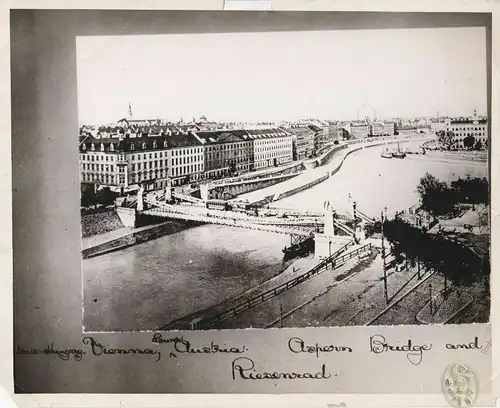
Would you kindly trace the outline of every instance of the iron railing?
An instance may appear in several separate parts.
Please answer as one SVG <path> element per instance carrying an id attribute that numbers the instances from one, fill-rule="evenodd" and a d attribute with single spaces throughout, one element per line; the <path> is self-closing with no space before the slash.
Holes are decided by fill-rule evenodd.
<path id="1" fill-rule="evenodd" d="M 373 244 L 369 243 L 346 254 L 340 255 L 355 242 L 351 241 L 336 251 L 336 252 L 305 273 L 282 284 L 272 289 L 266 291 L 219 314 L 215 317 L 197 322 L 196 327 L 207 329 L 211 328 L 222 322 L 240 314 L 245 311 L 250 309 L 273 298 L 286 291 L 306 281 L 319 274 L 330 265 L 333 270 L 338 268 L 348 260 L 366 251 L 371 250 Z"/>

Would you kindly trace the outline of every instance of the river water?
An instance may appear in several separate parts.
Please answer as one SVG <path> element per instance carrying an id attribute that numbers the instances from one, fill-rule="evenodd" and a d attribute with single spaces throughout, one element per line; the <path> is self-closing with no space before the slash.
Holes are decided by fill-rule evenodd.
<path id="1" fill-rule="evenodd" d="M 114 331 L 153 330 L 183 316 L 215 305 L 226 299 L 233 297 L 270 278 L 284 269 L 282 248 L 289 244 L 289 237 L 282 235 L 215 225 L 203 225 L 112 253 L 83 261 L 84 315 L 85 331 Z M 275 203 L 280 207 L 304 210 L 321 211 L 326 200 L 341 212 L 352 213 L 352 202 L 356 201 L 360 210 L 372 217 L 378 217 L 382 208 L 387 207 L 389 213 L 406 208 L 418 202 L 416 186 L 423 175 L 428 172 L 441 179 L 448 181 L 468 175 L 482 177 L 487 176 L 487 168 L 485 163 L 463 161 L 445 162 L 421 157 L 415 158 L 410 156 L 403 160 L 381 158 L 380 154 L 385 147 L 373 147 L 351 154 L 337 173 L 326 181 L 310 189 Z"/>

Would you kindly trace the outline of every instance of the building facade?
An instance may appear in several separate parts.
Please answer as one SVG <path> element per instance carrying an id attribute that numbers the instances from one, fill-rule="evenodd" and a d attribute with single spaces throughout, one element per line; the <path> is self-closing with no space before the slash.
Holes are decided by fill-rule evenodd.
<path id="1" fill-rule="evenodd" d="M 257 170 L 269 167 L 276 166 L 288 163 L 293 160 L 293 135 L 282 128 L 272 128 L 268 129 L 263 129 L 247 130 L 249 137 L 253 143 L 253 149 L 254 169 Z"/>
<path id="2" fill-rule="evenodd" d="M 372 134 L 373 136 L 394 135 L 395 127 L 395 126 L 394 122 L 374 122 L 372 125 Z"/>
<path id="3" fill-rule="evenodd" d="M 312 154 L 315 154 L 321 149 L 325 146 L 326 138 L 325 131 L 326 130 L 314 124 L 307 125 L 307 127 L 313 132 L 314 146 L 314 153 Z"/>
<path id="4" fill-rule="evenodd" d="M 295 145 L 297 160 L 302 160 L 313 157 L 315 148 L 314 143 L 314 132 L 308 126 L 300 125 L 290 125 L 289 131 L 294 135 L 295 139 Z"/>
<path id="5" fill-rule="evenodd" d="M 166 152 L 168 160 L 168 176 L 171 180 L 172 186 L 176 186 L 196 182 L 204 179 L 205 169 L 205 149 L 202 143 L 191 133 L 177 133 L 177 134 L 165 137 L 165 145 L 168 149 Z M 160 185 L 156 188 L 161 188 L 165 185 Z"/>
<path id="6" fill-rule="evenodd" d="M 446 120 L 446 131 L 449 131 L 453 133 L 452 142 L 452 147 L 460 149 L 467 148 L 464 144 L 464 139 L 469 135 L 474 138 L 474 144 L 478 143 L 476 148 L 486 148 L 488 145 L 488 124 L 486 118 L 456 118 Z"/>
<path id="7" fill-rule="evenodd" d="M 334 121 L 328 121 L 328 140 L 329 142 L 333 142 L 341 140 L 340 138 L 339 140 L 338 127 L 338 122 Z"/>
<path id="8" fill-rule="evenodd" d="M 369 124 L 363 123 L 352 123 L 350 127 L 350 132 L 354 138 L 364 138 L 371 134 L 371 127 Z"/>
<path id="9" fill-rule="evenodd" d="M 172 181 L 173 186 L 201 180 L 204 173 L 204 153 L 202 143 L 191 134 L 178 132 L 179 133 L 160 136 L 152 136 L 132 137 L 128 135 L 118 138 L 106 138 L 82 137 L 80 144 L 80 165 L 81 183 L 93 183 L 99 186 L 106 186 L 115 191 L 126 192 L 138 190 L 143 185 L 146 191 L 165 188 L 169 177 Z"/>
<path id="10" fill-rule="evenodd" d="M 232 130 L 230 131 L 208 131 L 196 132 L 192 134 L 200 141 L 204 148 L 205 173 L 204 178 L 209 179 L 219 178 L 230 175 L 246 172 L 253 170 L 254 157 L 254 152 L 252 140 L 245 130 Z"/>

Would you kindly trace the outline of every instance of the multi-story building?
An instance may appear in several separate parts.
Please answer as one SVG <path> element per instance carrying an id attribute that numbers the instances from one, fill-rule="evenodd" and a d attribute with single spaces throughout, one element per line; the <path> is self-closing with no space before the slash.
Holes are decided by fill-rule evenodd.
<path id="1" fill-rule="evenodd" d="M 307 125 L 307 127 L 313 132 L 314 136 L 314 151 L 315 153 L 319 151 L 325 144 L 326 135 L 325 134 L 325 130 L 314 124 Z"/>
<path id="2" fill-rule="evenodd" d="M 196 182 L 204 179 L 205 169 L 205 148 L 202 142 L 190 132 L 181 132 L 169 135 L 163 137 L 164 143 L 168 150 L 166 151 L 168 159 L 168 176 L 171 180 L 173 186 Z M 160 184 L 159 188 L 164 187 Z"/>
<path id="3" fill-rule="evenodd" d="M 245 130 L 232 130 L 228 131 L 208 131 L 194 132 L 193 136 L 197 138 L 204 148 L 205 159 L 205 178 L 217 178 L 253 170 L 254 162 L 254 155 L 253 140 Z"/>
<path id="4" fill-rule="evenodd" d="M 295 139 L 296 160 L 303 160 L 314 156 L 314 136 L 315 132 L 311 130 L 308 126 L 295 124 L 291 124 L 288 130 L 293 134 Z"/>
<path id="5" fill-rule="evenodd" d="M 365 123 L 351 123 L 350 129 L 350 133 L 352 134 L 354 138 L 362 138 L 366 137 L 371 134 L 371 127 L 369 124 Z"/>
<path id="6" fill-rule="evenodd" d="M 471 118 L 462 117 L 462 118 L 447 119 L 445 123 L 446 127 L 446 131 L 449 131 L 453 133 L 452 142 L 452 147 L 459 148 L 465 148 L 464 143 L 464 139 L 469 135 L 474 137 L 476 143 L 479 141 L 478 147 L 485 148 L 488 144 L 488 124 L 486 118 L 475 117 Z"/>
<path id="7" fill-rule="evenodd" d="M 167 178 L 172 179 L 173 185 L 177 185 L 198 180 L 202 178 L 204 171 L 204 154 L 202 144 L 191 133 L 179 133 L 160 136 L 129 137 L 129 134 L 119 138 L 108 137 L 106 138 L 82 137 L 80 144 L 80 164 L 81 182 L 98 184 L 104 186 L 108 186 L 114 190 L 123 192 L 137 190 L 142 185 L 147 191 L 164 188 L 167 184 Z"/>
<path id="8" fill-rule="evenodd" d="M 372 125 L 372 135 L 375 136 L 390 135 L 394 135 L 395 126 L 394 122 L 374 122 Z"/>
<path id="9" fill-rule="evenodd" d="M 254 164 L 254 168 L 257 170 L 269 167 L 281 165 L 293 161 L 293 137 L 291 133 L 281 128 L 271 128 L 267 129 L 250 129 L 246 131 L 253 142 L 253 148 L 254 152 L 253 156 Z"/>
<path id="10" fill-rule="evenodd" d="M 338 126 L 338 122 L 334 121 L 327 121 L 328 125 L 328 141 L 331 142 L 339 141 Z"/>
<path id="11" fill-rule="evenodd" d="M 140 184 L 144 185 L 147 190 L 151 190 L 167 179 L 166 148 L 159 144 L 147 138 L 137 140 L 132 142 L 130 138 L 118 138 L 102 137 L 98 139 L 93 137 L 87 137 L 80 141 L 80 166 L 81 182 L 111 187 L 113 190 L 124 192 L 138 189 Z"/>

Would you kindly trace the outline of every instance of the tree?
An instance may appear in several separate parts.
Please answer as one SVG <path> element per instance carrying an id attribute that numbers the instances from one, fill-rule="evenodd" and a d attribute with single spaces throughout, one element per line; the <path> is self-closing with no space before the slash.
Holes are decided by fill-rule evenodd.
<path id="1" fill-rule="evenodd" d="M 445 290 L 449 282 L 459 285 L 470 285 L 480 276 L 489 275 L 488 255 L 481 257 L 459 242 L 448 239 L 441 234 L 430 234 L 397 218 L 384 222 L 384 235 L 391 244 L 396 259 L 399 263 L 406 259 L 409 265 L 414 265 L 421 262 L 426 269 L 434 270 L 445 278 Z"/>
<path id="2" fill-rule="evenodd" d="M 421 202 L 423 208 L 434 215 L 443 215 L 451 212 L 458 201 L 458 198 L 455 190 L 448 187 L 446 183 L 438 180 L 437 178 L 428 173 L 423 177 L 422 177 L 418 186 L 417 187 L 417 192 L 419 193 Z"/>
<path id="3" fill-rule="evenodd" d="M 459 179 L 450 183 L 452 188 L 456 193 L 458 202 L 465 203 L 475 204 L 482 203 L 489 203 L 489 184 L 486 178 L 479 178 L 475 178 Z"/>
<path id="4" fill-rule="evenodd" d="M 481 150 L 483 146 L 482 142 L 480 141 L 482 140 L 477 140 L 475 144 L 474 145 L 474 150 Z"/>
<path id="5" fill-rule="evenodd" d="M 437 131 L 436 134 L 439 143 L 440 143 L 447 148 L 452 147 L 450 146 L 454 143 L 453 142 L 454 133 L 450 131 Z"/>
<path id="6" fill-rule="evenodd" d="M 91 183 L 82 183 L 81 186 L 81 206 L 87 208 L 96 205 L 97 203 L 95 191 L 95 185 Z"/>
<path id="7" fill-rule="evenodd" d="M 380 221 L 376 221 L 373 223 L 369 223 L 365 224 L 364 229 L 366 238 L 367 237 L 369 237 L 375 234 L 380 233 L 381 233 L 382 229 L 382 222 Z"/>
<path id="8" fill-rule="evenodd" d="M 464 148 L 471 149 L 474 147 L 475 141 L 475 137 L 470 134 L 469 134 L 464 138 L 463 142 Z"/>
<path id="9" fill-rule="evenodd" d="M 98 203 L 104 206 L 108 206 L 114 204 L 114 202 L 118 195 L 118 193 L 112 192 L 109 187 L 105 187 L 97 191 L 96 196 L 97 203 Z"/>

